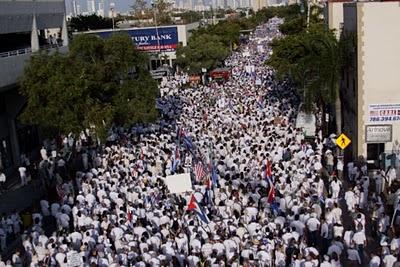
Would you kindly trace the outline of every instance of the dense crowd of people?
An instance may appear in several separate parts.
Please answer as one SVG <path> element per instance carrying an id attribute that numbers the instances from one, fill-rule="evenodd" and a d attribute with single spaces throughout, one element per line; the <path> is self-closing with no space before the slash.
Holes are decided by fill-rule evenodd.
<path id="1" fill-rule="evenodd" d="M 104 150 L 95 149 L 89 133 L 82 133 L 80 137 L 67 136 L 60 142 L 64 152 L 73 149 L 79 154 L 74 163 L 78 170 L 71 179 L 64 158 L 58 153 L 42 149 L 38 175 L 46 186 L 56 185 L 59 201 L 41 200 L 39 209 L 32 215 L 34 227 L 23 233 L 23 253 L 28 259 L 31 266 L 275 266 L 317 267 L 340 266 L 400 266 L 399 255 L 400 239 L 396 228 L 400 222 L 400 216 L 393 215 L 399 208 L 400 193 L 392 189 L 396 179 L 396 171 L 376 172 L 370 180 L 366 162 L 361 159 L 346 163 L 336 150 L 333 135 L 324 139 L 320 130 L 314 139 L 307 139 L 302 130 L 294 127 L 299 99 L 290 81 L 276 81 L 273 70 L 264 64 L 271 52 L 269 41 L 280 36 L 278 27 L 282 20 L 275 18 L 257 28 L 248 41 L 226 59 L 225 66 L 232 69 L 232 76 L 227 82 L 185 87 L 186 76 L 176 75 L 164 81 L 160 87 L 161 96 L 157 103 L 162 115 L 158 124 L 138 126 L 130 128 L 112 127 Z M 165 182 L 165 176 L 190 172 L 192 178 L 193 192 L 171 195 Z M 380 249 L 367 256 L 365 249 L 370 240 L 368 232 L 379 239 Z M 17 224 L 1 221 L 4 235 L 11 232 L 20 233 Z M 22 251 L 16 251 L 11 260 L 13 266 L 22 266 Z"/>

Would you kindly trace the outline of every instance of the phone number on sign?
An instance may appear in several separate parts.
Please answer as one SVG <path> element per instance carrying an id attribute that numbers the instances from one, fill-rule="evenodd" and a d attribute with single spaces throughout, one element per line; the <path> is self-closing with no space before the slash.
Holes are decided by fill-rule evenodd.
<path id="1" fill-rule="evenodd" d="M 400 121 L 400 116 L 384 116 L 386 117 L 380 116 L 382 117 L 370 117 L 370 122 L 374 122 L 391 121 Z"/>

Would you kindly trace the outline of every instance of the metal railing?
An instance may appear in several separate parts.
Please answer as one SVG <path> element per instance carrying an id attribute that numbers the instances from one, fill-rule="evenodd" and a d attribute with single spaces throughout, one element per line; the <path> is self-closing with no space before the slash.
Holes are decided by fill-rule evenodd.
<path id="1" fill-rule="evenodd" d="M 1 52 L 0 54 L 0 58 L 6 58 L 8 57 L 22 55 L 32 53 L 32 49 L 29 47 L 30 48 L 26 48 L 15 50 L 5 52 Z M 40 50 L 49 50 L 55 48 L 62 47 L 62 42 L 59 46 L 59 44 L 52 44 L 44 45 L 39 47 Z"/>
<path id="2" fill-rule="evenodd" d="M 31 48 L 23 48 L 25 49 L 21 49 L 10 51 L 0 53 L 0 58 L 4 58 L 14 56 L 20 55 L 27 54 L 32 52 Z"/>

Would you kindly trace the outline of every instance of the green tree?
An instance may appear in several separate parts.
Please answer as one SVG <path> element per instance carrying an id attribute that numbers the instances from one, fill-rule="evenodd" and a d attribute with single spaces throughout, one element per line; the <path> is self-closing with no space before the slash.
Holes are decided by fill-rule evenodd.
<path id="1" fill-rule="evenodd" d="M 157 25 L 167 25 L 172 24 L 171 11 L 172 4 L 171 3 L 166 1 L 167 0 L 155 0 L 153 6 L 155 10 L 153 10 L 155 18 L 155 23 L 157 23 Z"/>
<path id="2" fill-rule="evenodd" d="M 131 7 L 133 12 L 132 12 L 135 18 L 140 20 L 142 19 L 146 19 L 152 17 L 150 10 L 146 1 L 144 0 L 135 0 L 134 4 Z"/>
<path id="3" fill-rule="evenodd" d="M 104 18 L 95 14 L 91 14 L 93 15 L 80 15 L 76 17 L 72 17 L 69 22 L 69 25 L 72 31 L 86 31 L 90 30 L 103 29 L 112 28 L 112 19 L 108 18 Z"/>
<path id="4" fill-rule="evenodd" d="M 296 84 L 305 104 L 305 110 L 309 112 L 312 111 L 313 104 L 315 104 L 323 109 L 328 105 L 333 105 L 337 99 L 339 87 L 341 64 L 341 59 L 339 45 L 332 31 L 329 31 L 320 25 L 311 25 L 308 31 L 287 36 L 273 42 L 273 54 L 267 63 L 275 68 L 279 77 L 285 77 L 289 76 Z"/>
<path id="5" fill-rule="evenodd" d="M 299 16 L 297 17 L 287 21 L 280 25 L 279 30 L 280 30 L 282 34 L 287 35 L 298 34 L 305 30 L 306 28 L 306 18 L 303 16 Z"/>
<path id="6" fill-rule="evenodd" d="M 229 50 L 219 37 L 215 35 L 207 34 L 201 34 L 189 39 L 189 44 L 185 47 L 178 47 L 177 52 L 177 64 L 181 67 L 186 70 L 190 73 L 200 73 L 203 67 L 208 70 L 212 69 L 218 66 L 229 54 Z"/>
<path id="7" fill-rule="evenodd" d="M 31 124 L 36 124 L 53 134 L 68 133 L 77 133 L 86 128 L 94 128 L 99 137 L 105 137 L 105 133 L 114 122 L 127 125 L 137 122 L 147 122 L 154 121 L 157 117 L 155 102 L 157 95 L 157 84 L 151 77 L 146 68 L 146 60 L 145 55 L 136 50 L 128 35 L 116 34 L 105 41 L 94 35 L 87 35 L 83 34 L 75 37 L 70 46 L 70 52 L 66 54 L 50 54 L 44 53 L 33 55 L 26 69 L 21 82 L 21 94 L 27 98 L 27 105 L 21 116 L 22 121 Z"/>

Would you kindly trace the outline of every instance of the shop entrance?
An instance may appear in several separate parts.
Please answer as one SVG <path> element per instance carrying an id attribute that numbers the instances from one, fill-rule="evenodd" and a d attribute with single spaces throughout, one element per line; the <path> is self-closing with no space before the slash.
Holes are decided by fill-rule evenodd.
<path id="1" fill-rule="evenodd" d="M 370 169 L 378 169 L 382 168 L 383 165 L 384 167 L 384 156 L 382 159 L 382 156 L 384 152 L 385 144 L 383 143 L 374 143 L 370 144 L 367 144 L 367 161 L 369 162 L 368 167 Z"/>

